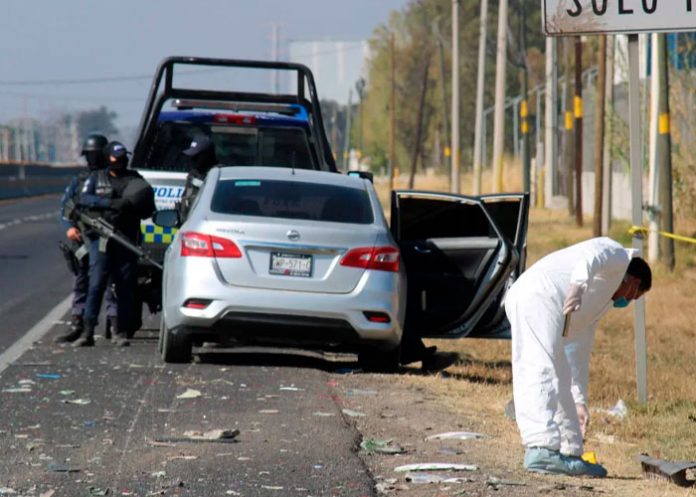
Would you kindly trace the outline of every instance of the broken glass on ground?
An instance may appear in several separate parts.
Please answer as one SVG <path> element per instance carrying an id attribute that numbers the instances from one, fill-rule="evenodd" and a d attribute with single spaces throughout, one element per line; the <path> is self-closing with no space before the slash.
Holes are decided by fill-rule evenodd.
<path id="1" fill-rule="evenodd" d="M 406 452 L 405 449 L 397 444 L 393 444 L 393 439 L 388 439 L 382 440 L 369 438 L 364 440 L 360 443 L 360 447 L 367 453 L 394 454 L 401 454 Z"/>
<path id="2" fill-rule="evenodd" d="M 175 397 L 178 399 L 192 399 L 200 397 L 203 394 L 198 390 L 188 388 L 186 391 Z"/>
<path id="3" fill-rule="evenodd" d="M 433 435 L 426 437 L 426 440 L 430 441 L 435 440 L 478 440 L 488 438 L 484 434 L 473 432 L 459 431 L 461 432 L 446 432 Z"/>
<path id="4" fill-rule="evenodd" d="M 240 432 L 238 429 L 227 430 L 221 429 L 216 429 L 205 432 L 202 432 L 193 430 L 185 431 L 182 436 L 161 437 L 154 440 L 155 443 L 162 444 L 167 444 L 183 442 L 202 442 L 225 443 L 233 443 L 237 441 L 236 438 Z"/>
<path id="5" fill-rule="evenodd" d="M 478 470 L 478 466 L 471 464 L 444 463 L 438 462 L 430 462 L 428 463 L 421 463 L 409 464 L 396 467 L 393 471 L 399 472 L 422 471 L 474 471 Z"/>

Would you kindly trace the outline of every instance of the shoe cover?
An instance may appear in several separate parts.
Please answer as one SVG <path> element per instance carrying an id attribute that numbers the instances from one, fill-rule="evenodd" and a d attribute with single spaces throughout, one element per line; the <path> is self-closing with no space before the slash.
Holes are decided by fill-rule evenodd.
<path id="1" fill-rule="evenodd" d="M 560 453 L 546 448 L 533 447 L 527 449 L 524 460 L 524 467 L 529 471 L 542 473 L 563 474 L 573 476 L 588 476 L 602 478 L 607 476 L 607 471 L 602 465 L 589 463 L 576 456 L 567 456 Z"/>

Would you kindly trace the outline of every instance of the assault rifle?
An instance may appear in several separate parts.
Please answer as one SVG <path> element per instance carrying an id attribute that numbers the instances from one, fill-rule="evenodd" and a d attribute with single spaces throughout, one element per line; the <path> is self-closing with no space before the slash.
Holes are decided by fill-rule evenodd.
<path id="1" fill-rule="evenodd" d="M 125 237 L 121 234 L 110 224 L 101 218 L 94 218 L 83 212 L 76 206 L 72 200 L 68 200 L 65 205 L 65 210 L 66 216 L 98 234 L 101 240 L 113 240 L 125 248 L 162 271 L 163 266 L 152 258 L 148 253 L 132 243 Z"/>

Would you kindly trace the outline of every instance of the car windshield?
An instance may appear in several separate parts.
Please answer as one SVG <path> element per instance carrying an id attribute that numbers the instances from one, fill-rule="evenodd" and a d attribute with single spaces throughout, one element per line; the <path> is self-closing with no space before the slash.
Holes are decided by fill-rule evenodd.
<path id="1" fill-rule="evenodd" d="M 366 191 L 361 189 L 323 184 L 273 180 L 235 179 L 233 180 L 221 180 L 216 187 L 211 204 L 211 210 L 217 213 L 321 221 L 342 223 L 371 224 L 374 220 L 369 197 Z"/>
<path id="2" fill-rule="evenodd" d="M 197 122 L 177 121 L 160 122 L 153 144 L 142 168 L 146 169 L 183 172 L 188 172 L 192 164 L 191 159 L 180 152 L 188 148 L 193 137 L 203 133 L 211 136 L 219 164 L 226 165 L 294 167 L 300 169 L 317 169 L 311 154 L 305 130 L 300 127 L 260 127 L 225 125 L 208 125 Z"/>

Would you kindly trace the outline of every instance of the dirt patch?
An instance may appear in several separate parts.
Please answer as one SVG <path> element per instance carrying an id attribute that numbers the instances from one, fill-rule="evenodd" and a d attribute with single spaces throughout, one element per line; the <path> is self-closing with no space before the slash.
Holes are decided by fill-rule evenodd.
<path id="1" fill-rule="evenodd" d="M 524 450 L 519 441 L 516 425 L 504 415 L 507 387 L 479 384 L 447 375 L 422 376 L 415 369 L 400 375 L 381 375 L 359 374 L 335 375 L 331 381 L 336 388 L 347 420 L 355 425 L 362 435 L 363 441 L 392 441 L 387 447 L 405 449 L 402 454 L 386 454 L 359 449 L 361 457 L 377 482 L 377 494 L 385 496 L 472 496 L 603 495 L 641 497 L 660 495 L 673 496 L 696 495 L 693 490 L 685 490 L 668 483 L 642 480 L 637 463 L 632 474 L 618 473 L 610 467 L 610 477 L 604 480 L 531 474 L 524 471 L 521 464 Z M 396 472 L 398 466 L 418 463 L 472 464 L 478 467 L 475 471 L 448 471 Z M 433 440 L 428 438 L 444 432 L 474 432 L 485 436 L 480 439 L 458 440 Z M 436 483 L 419 483 L 413 479 L 442 479 Z"/>

